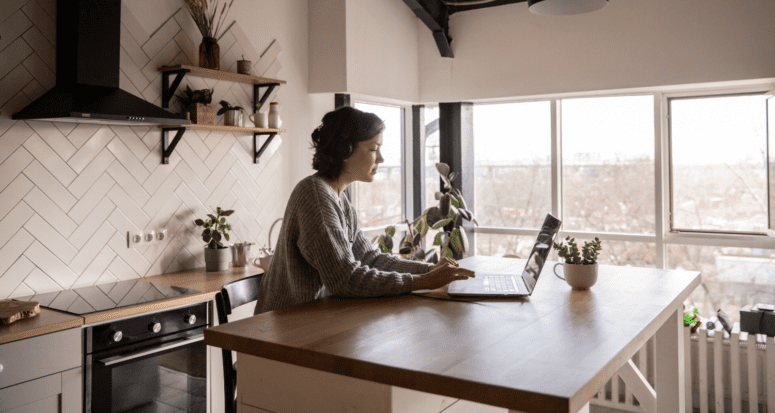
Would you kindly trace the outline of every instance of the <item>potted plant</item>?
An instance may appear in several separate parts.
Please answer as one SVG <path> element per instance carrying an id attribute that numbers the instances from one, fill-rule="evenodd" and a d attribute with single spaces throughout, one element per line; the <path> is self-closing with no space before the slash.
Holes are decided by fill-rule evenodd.
<path id="1" fill-rule="evenodd" d="M 207 214 L 208 220 L 197 219 L 194 221 L 197 226 L 203 227 L 202 238 L 205 243 L 204 250 L 205 255 L 206 271 L 222 271 L 228 269 L 231 256 L 231 252 L 229 248 L 221 243 L 221 240 L 229 241 L 229 236 L 228 232 L 232 227 L 226 222 L 226 218 L 235 212 L 232 210 L 223 210 L 217 206 L 215 215 L 211 214 Z"/>
<path id="2" fill-rule="evenodd" d="M 242 126 L 242 118 L 243 108 L 239 106 L 232 106 L 226 101 L 223 100 L 219 102 L 221 106 L 217 113 L 219 115 L 224 115 L 224 126 Z"/>
<path id="3" fill-rule="evenodd" d="M 471 221 L 478 225 L 471 211 L 467 210 L 465 201 L 460 191 L 452 186 L 452 182 L 457 178 L 458 174 L 450 171 L 449 165 L 442 163 L 437 163 L 436 168 L 444 183 L 443 190 L 434 194 L 438 204 L 428 208 L 418 217 L 411 222 L 404 220 L 408 228 L 408 233 L 402 241 L 399 252 L 403 258 L 415 260 L 423 260 L 430 263 L 438 263 L 439 255 L 455 259 L 461 259 L 469 249 L 468 239 L 462 221 Z M 375 241 L 383 252 L 392 252 L 395 226 L 389 226 Z M 430 229 L 439 230 L 434 237 L 433 246 L 439 246 L 440 254 L 434 249 L 425 250 L 421 246 L 421 241 L 428 233 Z"/>
<path id="4" fill-rule="evenodd" d="M 601 242 L 596 236 L 594 241 L 584 242 L 583 246 L 580 251 L 574 238 L 568 237 L 564 240 L 553 244 L 554 249 L 558 251 L 559 257 L 563 258 L 565 262 L 556 264 L 554 268 L 554 272 L 557 277 L 566 281 L 573 289 L 580 290 L 588 289 L 596 283 L 598 275 L 598 266 L 597 262 L 598 254 L 602 249 Z M 556 271 L 557 265 L 563 265 L 563 271 L 564 277 L 559 275 Z M 564 245 L 566 241 L 568 245 Z"/>
<path id="5" fill-rule="evenodd" d="M 188 85 L 182 95 L 176 96 L 182 105 L 184 113 L 189 113 L 190 120 L 195 124 L 214 125 L 215 121 L 215 109 L 212 103 L 212 94 L 215 89 L 208 89 L 192 90 Z"/>

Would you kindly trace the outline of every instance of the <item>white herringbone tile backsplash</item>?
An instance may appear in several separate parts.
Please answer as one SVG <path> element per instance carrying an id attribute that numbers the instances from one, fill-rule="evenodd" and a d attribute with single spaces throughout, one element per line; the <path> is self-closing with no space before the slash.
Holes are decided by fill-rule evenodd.
<path id="1" fill-rule="evenodd" d="M 3 0 L 0 28 L 0 299 L 153 275 L 203 266 L 203 244 L 192 221 L 218 206 L 236 210 L 231 218 L 233 241 L 250 241 L 265 244 L 270 223 L 283 213 L 283 189 L 278 186 L 284 162 L 278 150 L 282 140 L 278 135 L 257 166 L 252 163 L 252 136 L 215 132 L 186 132 L 167 165 L 161 165 L 161 134 L 158 128 L 95 125 L 11 120 L 11 115 L 42 95 L 55 84 L 56 0 Z M 122 9 L 120 87 L 155 104 L 161 105 L 161 77 L 157 67 L 172 64 L 197 64 L 200 36 L 189 16 L 181 9 L 151 34 L 146 32 L 125 5 Z M 236 71 L 236 61 L 243 57 L 256 63 L 254 73 L 276 78 L 281 68 L 277 41 L 261 56 L 236 23 L 220 42 L 222 70 Z M 214 102 L 225 100 L 251 110 L 252 86 L 186 76 L 180 87 L 215 88 Z M 167 241 L 144 248 L 127 248 L 126 231 L 149 228 L 167 228 Z M 170 110 L 179 111 L 178 99 L 173 99 Z"/>

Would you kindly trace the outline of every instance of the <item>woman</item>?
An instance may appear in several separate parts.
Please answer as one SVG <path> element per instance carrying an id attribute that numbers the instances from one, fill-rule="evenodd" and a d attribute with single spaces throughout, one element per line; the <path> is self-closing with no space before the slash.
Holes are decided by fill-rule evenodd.
<path id="1" fill-rule="evenodd" d="M 343 107 L 325 115 L 320 126 L 312 133 L 314 151 L 313 167 L 317 172 L 298 183 L 290 196 L 283 219 L 282 227 L 271 266 L 264 275 L 255 312 L 256 314 L 310 301 L 326 295 L 349 297 L 366 297 L 396 295 L 418 290 L 439 288 L 453 281 L 474 277 L 474 272 L 458 267 L 454 261 L 444 258 L 436 265 L 401 259 L 374 249 L 358 227 L 356 213 L 343 192 L 353 181 L 372 182 L 378 165 L 384 161 L 380 152 L 384 125 L 378 116 L 349 107 Z"/>

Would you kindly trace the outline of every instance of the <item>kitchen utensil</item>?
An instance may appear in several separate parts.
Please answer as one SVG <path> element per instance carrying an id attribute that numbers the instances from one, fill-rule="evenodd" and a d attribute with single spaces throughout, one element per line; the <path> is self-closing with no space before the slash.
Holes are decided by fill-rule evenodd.
<path id="1" fill-rule="evenodd" d="M 243 267 L 247 265 L 250 248 L 255 243 L 244 242 L 242 243 L 236 243 L 230 246 L 232 253 L 233 258 L 232 263 L 232 267 Z"/>

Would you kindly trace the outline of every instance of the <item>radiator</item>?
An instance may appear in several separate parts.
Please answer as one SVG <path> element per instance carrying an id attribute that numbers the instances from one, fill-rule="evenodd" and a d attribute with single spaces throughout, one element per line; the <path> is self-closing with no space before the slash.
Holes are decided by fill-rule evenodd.
<path id="1" fill-rule="evenodd" d="M 725 333 L 717 321 L 717 330 L 706 330 L 703 325 L 695 334 L 690 334 L 689 327 L 685 328 L 684 340 L 685 352 L 685 370 L 686 412 L 775 413 L 775 341 L 772 337 L 758 336 L 749 336 L 746 332 L 739 333 L 739 324 L 735 324 L 732 335 Z M 627 412 L 639 412 L 644 411 L 619 376 L 615 374 L 609 382 L 590 400 L 589 404 Z M 654 388 L 654 337 L 633 356 L 633 362 L 639 369 Z M 724 335 L 722 340 L 715 339 Z"/>

